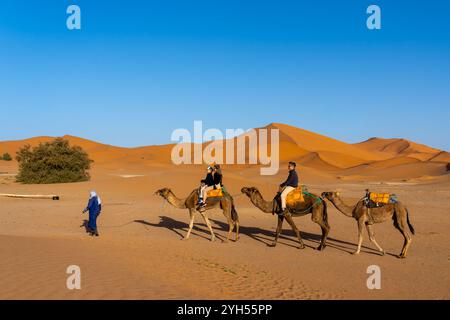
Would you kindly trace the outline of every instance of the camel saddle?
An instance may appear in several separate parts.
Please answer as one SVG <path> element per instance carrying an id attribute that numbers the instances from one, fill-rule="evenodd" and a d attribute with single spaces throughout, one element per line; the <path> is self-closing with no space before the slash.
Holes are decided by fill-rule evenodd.
<path id="1" fill-rule="evenodd" d="M 286 203 L 288 207 L 296 207 L 297 204 L 305 202 L 304 196 L 303 193 L 303 189 L 301 185 L 300 187 L 298 187 L 289 193 L 286 198 Z"/>
<path id="2" fill-rule="evenodd" d="M 299 203 L 305 202 L 303 190 L 303 186 L 300 186 L 290 192 L 286 198 L 286 202 L 287 208 L 291 213 L 294 213 L 296 208 Z M 278 211 L 281 207 L 281 194 L 282 193 L 278 192 L 274 199 L 273 204 L 273 209 L 272 213 L 274 214 L 278 212 Z"/>
<path id="3" fill-rule="evenodd" d="M 209 203 L 212 201 L 214 202 L 217 201 L 221 201 L 224 196 L 225 189 L 224 191 L 223 186 L 222 188 L 214 189 L 207 192 L 207 198 L 206 202 Z M 201 212 L 205 211 L 205 208 L 203 207 L 197 207 L 197 211 L 198 210 Z"/>
<path id="4" fill-rule="evenodd" d="M 208 200 L 210 198 L 222 198 L 223 196 L 223 192 L 222 188 L 218 188 L 220 189 L 214 189 L 207 192 L 207 196 Z"/>
<path id="5" fill-rule="evenodd" d="M 370 192 L 367 194 L 366 201 L 366 206 L 369 208 L 374 208 L 381 207 L 389 203 L 390 203 L 391 194 L 387 193 L 378 193 Z"/>
<path id="6" fill-rule="evenodd" d="M 388 193 L 377 193 L 371 192 L 369 195 L 369 199 L 377 204 L 385 204 L 389 203 L 390 198 L 390 194 Z"/>
<path id="7" fill-rule="evenodd" d="M 379 193 L 369 192 L 367 191 L 365 202 L 366 206 L 369 208 L 376 208 L 384 206 L 388 204 L 395 203 L 399 202 L 398 201 L 398 197 L 394 194 L 384 193 Z"/>

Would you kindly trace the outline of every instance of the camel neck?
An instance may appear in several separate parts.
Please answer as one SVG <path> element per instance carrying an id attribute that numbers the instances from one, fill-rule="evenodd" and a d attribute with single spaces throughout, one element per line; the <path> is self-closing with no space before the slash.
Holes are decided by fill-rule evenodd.
<path id="1" fill-rule="evenodd" d="M 348 206 L 348 205 L 344 203 L 342 199 L 338 197 L 335 197 L 332 201 L 332 202 L 334 205 L 340 212 L 349 217 L 353 217 L 353 215 L 354 207 Z"/>
<path id="2" fill-rule="evenodd" d="M 170 192 L 166 198 L 167 201 L 172 205 L 177 208 L 182 209 L 186 208 L 185 201 L 178 198 L 172 193 L 174 192 Z"/>
<path id="3" fill-rule="evenodd" d="M 266 213 L 272 213 L 273 209 L 273 201 L 268 201 L 264 200 L 264 199 L 259 191 L 258 191 L 254 193 L 250 198 L 253 204 L 257 207 L 262 211 Z"/>

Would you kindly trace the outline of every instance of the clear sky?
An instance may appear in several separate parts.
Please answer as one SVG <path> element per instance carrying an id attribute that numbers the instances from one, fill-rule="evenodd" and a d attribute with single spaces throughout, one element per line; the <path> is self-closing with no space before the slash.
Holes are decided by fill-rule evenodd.
<path id="1" fill-rule="evenodd" d="M 356 142 L 373 136 L 406 138 L 450 151 L 450 1 L 440 0 L 414 1 L 390 0 L 294 1 L 272 0 L 163 0 L 158 1 L 42 0 L 37 1 L 1 0 L 0 9 L 0 140 L 20 139 L 40 135 L 56 136 L 70 134 L 116 145 L 131 146 L 169 143 L 172 130 L 179 128 L 192 129 L 194 120 L 202 120 L 207 128 L 251 128 L 274 122 L 287 123 L 349 142 Z M 371 31 L 366 28 L 366 8 L 371 4 L 380 5 L 382 12 L 382 30 Z M 66 9 L 72 3 L 81 7 L 82 29 L 71 31 L 66 28 Z"/>

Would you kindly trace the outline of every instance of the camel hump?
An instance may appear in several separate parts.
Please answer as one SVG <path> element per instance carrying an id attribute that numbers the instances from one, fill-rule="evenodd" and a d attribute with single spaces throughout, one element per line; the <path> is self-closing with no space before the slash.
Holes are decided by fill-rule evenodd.
<path id="1" fill-rule="evenodd" d="M 302 186 L 299 186 L 288 194 L 286 198 L 286 204 L 290 207 L 295 207 L 298 203 L 302 203 L 305 202 L 304 196 L 303 194 L 303 190 Z"/>

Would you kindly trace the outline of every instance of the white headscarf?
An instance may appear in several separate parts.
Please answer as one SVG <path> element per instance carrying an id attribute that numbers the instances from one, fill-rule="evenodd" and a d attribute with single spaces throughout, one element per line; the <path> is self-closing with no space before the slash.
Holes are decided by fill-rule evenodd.
<path id="1" fill-rule="evenodd" d="M 100 206 L 101 204 L 101 198 L 97 195 L 96 191 L 92 190 L 91 192 L 90 190 L 90 198 L 97 197 L 98 203 Z"/>

